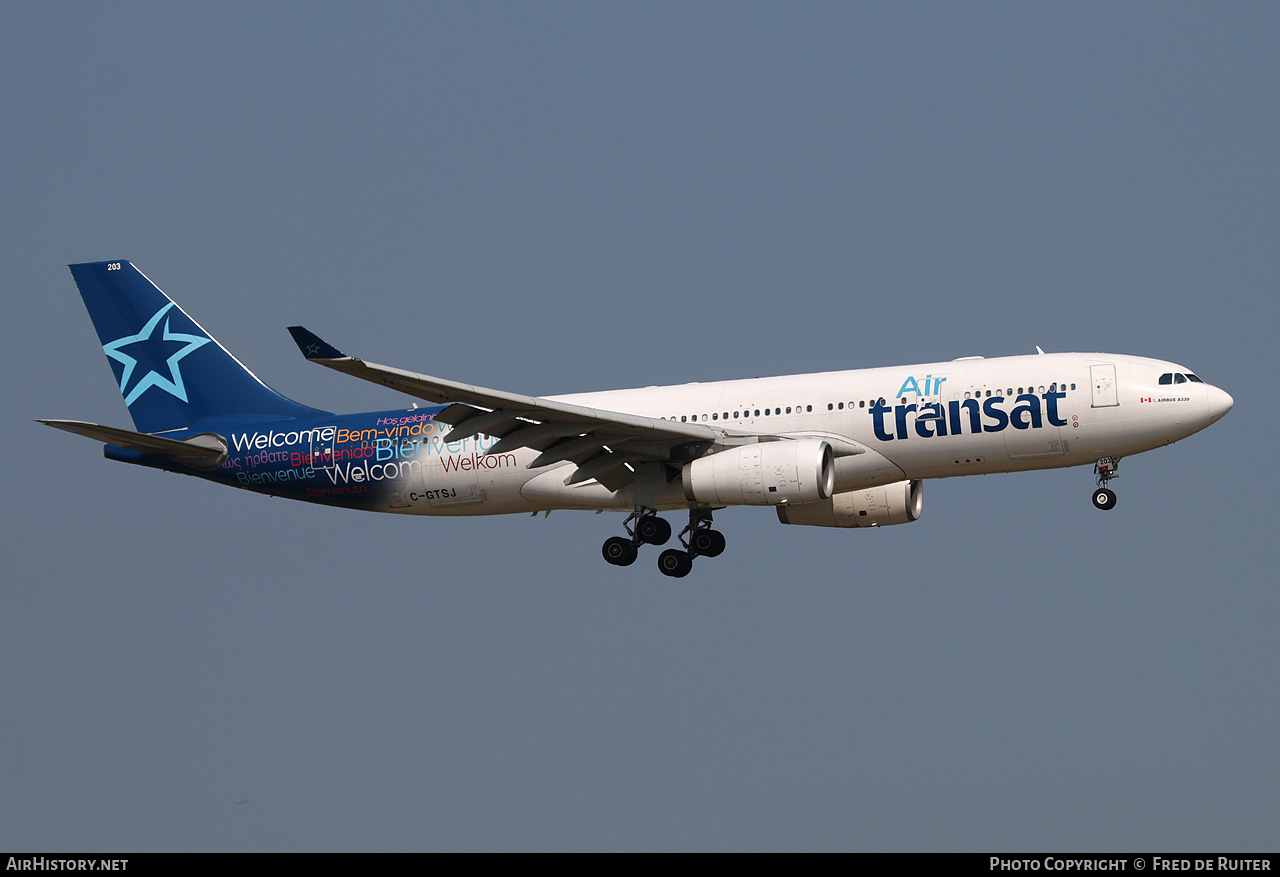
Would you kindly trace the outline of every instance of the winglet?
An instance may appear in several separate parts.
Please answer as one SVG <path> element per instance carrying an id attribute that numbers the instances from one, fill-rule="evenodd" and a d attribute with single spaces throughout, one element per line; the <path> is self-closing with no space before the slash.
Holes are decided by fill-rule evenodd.
<path id="1" fill-rule="evenodd" d="M 309 360 L 338 359 L 346 358 L 345 355 L 310 331 L 301 326 L 290 326 L 288 330 L 305 358 Z"/>

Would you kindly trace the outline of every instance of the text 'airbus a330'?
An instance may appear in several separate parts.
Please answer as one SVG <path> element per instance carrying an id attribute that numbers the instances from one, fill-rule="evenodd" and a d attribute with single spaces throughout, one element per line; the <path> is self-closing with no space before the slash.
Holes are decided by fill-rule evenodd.
<path id="1" fill-rule="evenodd" d="M 633 563 L 642 544 L 667 544 L 673 528 L 658 512 L 686 510 L 689 523 L 657 560 L 661 573 L 684 577 L 697 557 L 716 557 L 726 541 L 712 526 L 712 511 L 729 506 L 772 506 L 783 524 L 854 528 L 909 523 L 920 517 L 923 479 L 1094 464 L 1097 486 L 1092 500 L 1099 509 L 1112 509 L 1116 496 L 1108 486 L 1120 458 L 1173 443 L 1209 426 L 1231 410 L 1233 398 L 1178 364 L 1134 356 L 1082 352 L 1017 356 L 543 397 L 487 389 L 391 368 L 347 356 L 302 327 L 289 328 L 306 359 L 427 401 L 429 406 L 341 416 L 299 404 L 267 387 L 127 260 L 70 265 L 137 431 L 77 421 L 39 421 L 105 443 L 104 456 L 276 496 L 370 511 L 427 515 L 488 515 L 568 509 L 625 511 L 625 533 L 604 542 L 604 559 L 620 567 Z"/>

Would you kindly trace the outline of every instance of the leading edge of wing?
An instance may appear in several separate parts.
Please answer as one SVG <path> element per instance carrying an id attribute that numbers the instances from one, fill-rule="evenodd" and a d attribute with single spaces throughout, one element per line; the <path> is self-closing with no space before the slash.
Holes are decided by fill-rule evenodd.
<path id="1" fill-rule="evenodd" d="M 436 404 L 457 404 L 487 409 L 518 411 L 524 418 L 546 422 L 581 423 L 595 430 L 606 424 L 614 428 L 624 428 L 627 433 L 646 438 L 712 442 L 742 433 L 698 424 L 684 423 L 588 407 L 471 385 L 373 363 L 344 354 L 302 326 L 295 326 L 288 329 L 307 360 L 346 374 L 391 388 Z M 450 418 L 440 417 L 445 422 L 452 422 Z"/>

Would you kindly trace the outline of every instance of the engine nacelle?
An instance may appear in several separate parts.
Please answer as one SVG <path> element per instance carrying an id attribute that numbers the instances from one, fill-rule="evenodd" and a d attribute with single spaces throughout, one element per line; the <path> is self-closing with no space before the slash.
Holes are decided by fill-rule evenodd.
<path id="1" fill-rule="evenodd" d="M 914 480 L 898 482 L 884 486 L 839 493 L 825 500 L 797 505 L 790 504 L 777 507 L 778 519 L 785 524 L 849 528 L 858 527 L 872 527 L 913 522 L 919 518 L 922 508 L 922 481 Z"/>
<path id="2" fill-rule="evenodd" d="M 829 443 L 816 439 L 774 441 L 746 445 L 702 457 L 685 466 L 682 473 L 684 491 L 688 501 L 721 505 L 779 505 L 785 503 L 810 503 L 831 497 L 834 484 L 834 456 Z"/>

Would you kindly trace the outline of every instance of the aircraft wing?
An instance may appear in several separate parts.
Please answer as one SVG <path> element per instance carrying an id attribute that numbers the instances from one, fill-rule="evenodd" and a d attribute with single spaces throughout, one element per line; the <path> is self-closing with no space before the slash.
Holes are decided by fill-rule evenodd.
<path id="1" fill-rule="evenodd" d="M 501 438 L 485 454 L 508 452 L 518 448 L 532 448 L 542 452 L 527 467 L 536 468 L 571 460 L 578 468 L 566 479 L 566 485 L 594 479 L 613 491 L 630 482 L 634 474 L 632 464 L 648 462 L 684 462 L 700 456 L 715 447 L 784 439 L 599 409 L 470 385 L 380 365 L 344 354 L 301 326 L 288 328 L 306 359 L 315 363 L 446 407 L 434 419 L 454 427 L 443 439 L 448 443 L 477 433 Z"/>

